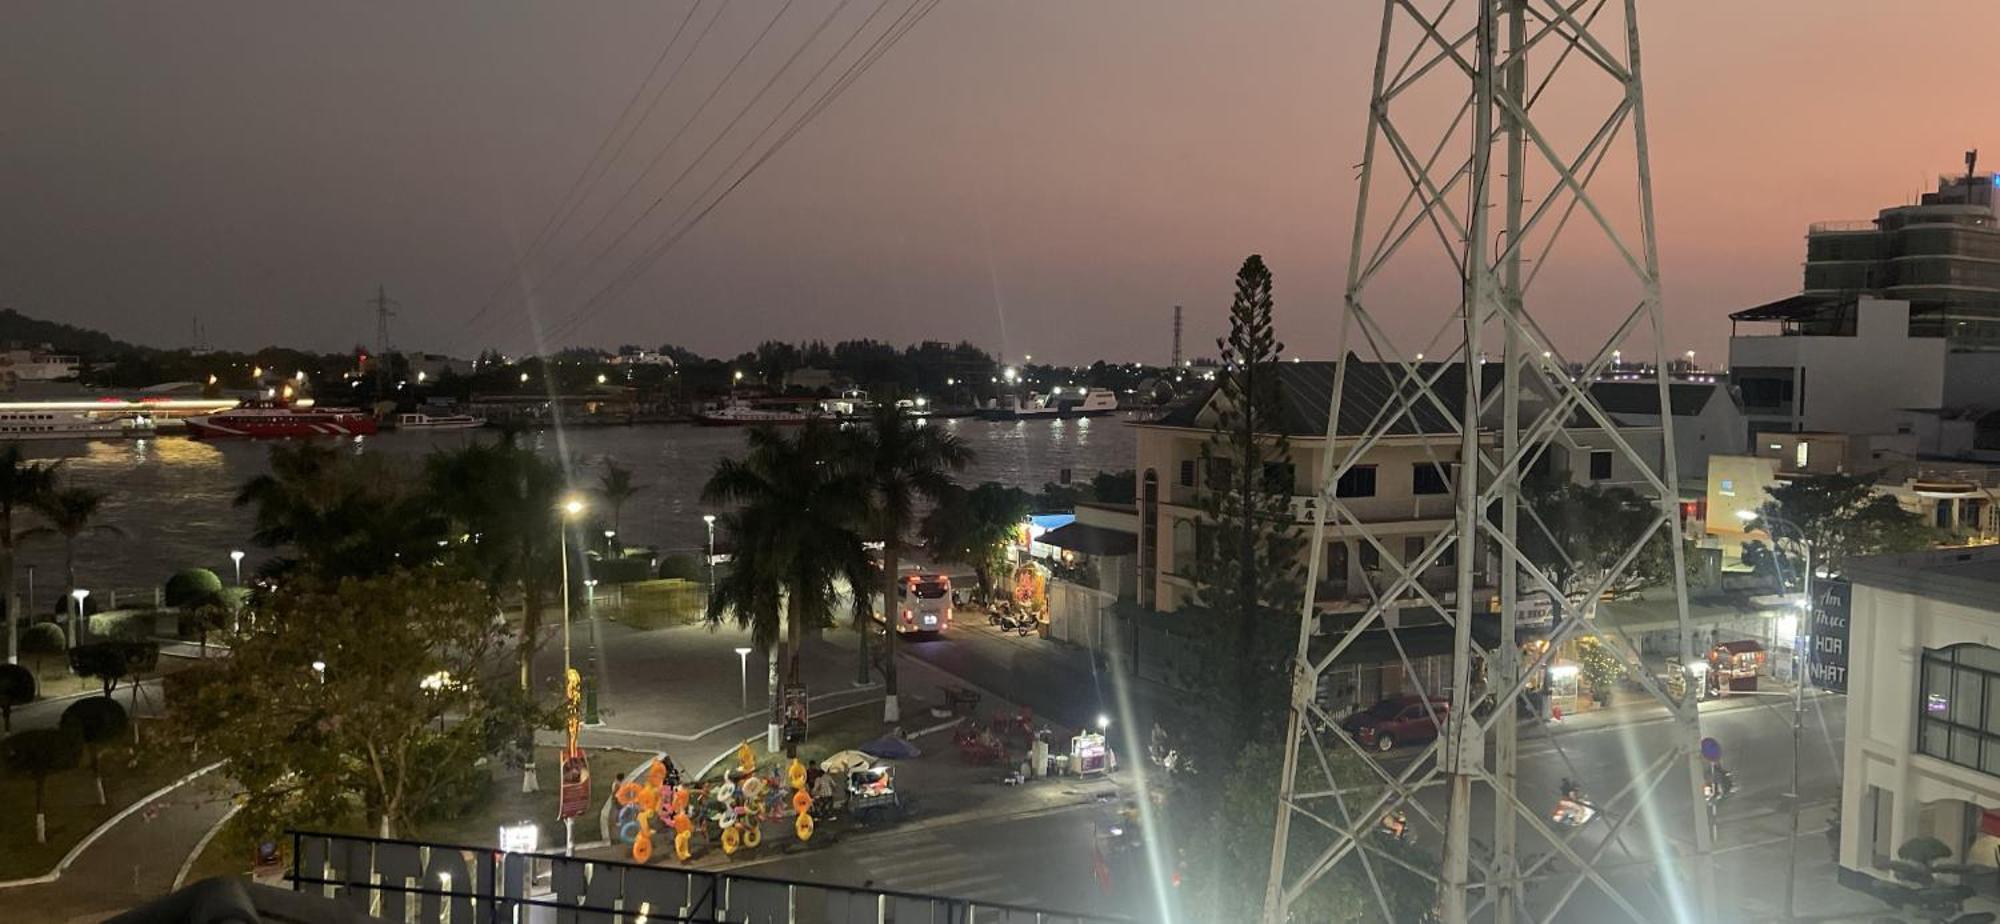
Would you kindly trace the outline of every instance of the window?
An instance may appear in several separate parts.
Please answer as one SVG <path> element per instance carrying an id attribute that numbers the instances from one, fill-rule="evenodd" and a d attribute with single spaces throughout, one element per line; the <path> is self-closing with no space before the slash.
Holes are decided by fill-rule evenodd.
<path id="1" fill-rule="evenodd" d="M 1798 468 L 1803 469 L 1807 468 L 1809 456 L 1809 448 L 1810 444 L 1806 441 L 1802 440 L 1796 444 L 1795 457 L 1795 463 Z"/>
<path id="2" fill-rule="evenodd" d="M 1185 487 L 1193 487 L 1195 483 L 1197 466 L 1197 460 L 1191 458 L 1180 461 L 1179 484 Z"/>
<path id="3" fill-rule="evenodd" d="M 1336 496 L 1342 498 L 1362 498 L 1376 496 L 1376 467 L 1371 465 L 1358 465 L 1351 468 L 1338 479 L 1336 487 Z"/>
<path id="4" fill-rule="evenodd" d="M 1374 544 L 1364 540 L 1359 545 L 1359 561 L 1361 569 L 1365 572 L 1372 572 L 1381 570 L 1380 554 L 1378 549 Z"/>
<path id="5" fill-rule="evenodd" d="M 1326 558 L 1324 580 L 1331 585 L 1344 591 L 1348 577 L 1348 545 L 1343 541 L 1333 541 L 1326 544 Z"/>
<path id="6" fill-rule="evenodd" d="M 1439 495 L 1449 493 L 1449 479 L 1446 469 L 1442 466 L 1427 462 L 1413 464 L 1413 493 L 1417 495 Z"/>
<path id="7" fill-rule="evenodd" d="M 1720 479 L 1719 488 L 1719 493 L 1724 496 L 1736 496 L 1733 479 Z"/>
<path id="8" fill-rule="evenodd" d="M 1589 478 L 1594 481 L 1608 480 L 1612 475 L 1613 452 L 1606 450 L 1595 450 L 1590 452 L 1589 461 Z"/>
<path id="9" fill-rule="evenodd" d="M 1926 649 L 1923 653 L 1917 723 L 1917 748 L 1920 753 L 2000 777 L 2000 649 L 1974 644 L 1962 644 L 1939 650 Z"/>
<path id="10" fill-rule="evenodd" d="M 1264 490 L 1270 493 L 1288 495 L 1292 493 L 1295 482 L 1294 466 L 1290 463 L 1265 463 L 1263 467 Z"/>

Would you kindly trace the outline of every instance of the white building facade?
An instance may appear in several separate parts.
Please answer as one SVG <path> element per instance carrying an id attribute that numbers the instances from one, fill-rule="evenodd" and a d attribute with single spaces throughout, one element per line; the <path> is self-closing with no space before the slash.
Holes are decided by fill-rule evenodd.
<path id="1" fill-rule="evenodd" d="M 1846 644 L 1848 705 L 1843 770 L 1838 862 L 1844 874 L 1891 879 L 1888 864 L 1899 846 L 1919 836 L 1936 837 L 1952 850 L 1951 862 L 1994 867 L 2000 852 L 2000 740 L 2000 547 L 1944 549 L 1855 560 L 1845 568 L 1852 585 Z M 1826 652 L 1830 644 L 1822 640 L 1815 649 Z"/>

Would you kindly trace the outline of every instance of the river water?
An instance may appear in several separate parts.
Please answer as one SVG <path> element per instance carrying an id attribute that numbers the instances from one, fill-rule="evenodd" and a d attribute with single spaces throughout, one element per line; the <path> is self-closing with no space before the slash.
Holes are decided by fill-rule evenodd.
<path id="1" fill-rule="evenodd" d="M 117 590 L 121 596 L 156 584 L 178 567 L 204 566 L 231 580 L 229 550 L 244 549 L 246 573 L 271 552 L 250 543 L 251 512 L 231 504 L 237 488 L 266 470 L 269 444 L 249 441 L 206 441 L 171 436 L 132 441 L 22 442 L 23 452 L 33 458 L 60 459 L 65 480 L 109 494 L 99 520 L 124 534 L 98 533 L 78 544 L 79 583 L 86 588 Z M 643 489 L 622 510 L 620 538 L 630 544 L 694 551 L 706 541 L 699 491 L 718 459 L 741 454 L 746 430 L 658 425 L 541 431 L 524 437 L 552 457 L 570 457 L 579 487 L 594 486 L 606 457 L 631 470 Z M 977 455 L 959 481 L 968 484 L 991 480 L 1035 491 L 1067 467 L 1079 481 L 1097 472 L 1130 469 L 1134 464 L 1137 438 L 1124 418 L 990 422 L 969 418 L 930 422 L 962 438 Z M 346 442 L 353 451 L 388 454 L 407 461 L 414 473 L 425 453 L 496 436 L 484 431 L 393 432 Z M 30 538 L 21 545 L 21 591 L 26 594 L 31 564 L 39 607 L 52 608 L 62 586 L 60 540 Z"/>

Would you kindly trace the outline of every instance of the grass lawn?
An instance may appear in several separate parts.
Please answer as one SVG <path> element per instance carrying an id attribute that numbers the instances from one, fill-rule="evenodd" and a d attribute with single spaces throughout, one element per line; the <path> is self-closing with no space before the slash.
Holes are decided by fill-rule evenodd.
<path id="1" fill-rule="evenodd" d="M 704 615 L 708 591 L 702 583 L 681 579 L 658 579 L 618 585 L 617 591 L 600 591 L 596 606 L 603 616 L 639 629 L 654 629 L 699 623 Z"/>
<path id="2" fill-rule="evenodd" d="M 86 758 L 76 769 L 52 775 L 46 784 L 47 844 L 36 844 L 34 828 L 34 779 L 0 771 L 0 881 L 46 874 L 65 853 L 95 827 L 131 803 L 192 770 L 184 755 L 166 754 L 142 747 L 135 751 L 128 743 L 105 748 L 100 755 L 108 804 L 97 805 L 93 780 Z"/>
<path id="3" fill-rule="evenodd" d="M 496 844 L 499 826 L 529 819 L 541 824 L 543 851 L 561 850 L 563 835 L 561 823 L 555 819 L 559 794 L 559 765 L 557 748 L 539 748 L 537 755 L 537 776 L 542 791 L 530 794 L 520 793 L 520 773 L 497 765 L 488 782 L 488 798 L 475 810 L 457 818 L 435 821 L 414 832 L 399 832 L 400 836 L 418 840 L 479 846 Z M 189 882 L 212 876 L 246 874 L 254 854 L 253 834 L 237 817 L 226 823 L 192 867 Z M 612 776 L 629 768 L 633 754 L 585 749 L 589 752 L 593 786 L 588 810 L 575 821 L 575 839 L 580 843 L 599 839 L 598 808 L 609 794 Z M 358 819 L 341 830 L 373 835 L 364 821 Z"/>

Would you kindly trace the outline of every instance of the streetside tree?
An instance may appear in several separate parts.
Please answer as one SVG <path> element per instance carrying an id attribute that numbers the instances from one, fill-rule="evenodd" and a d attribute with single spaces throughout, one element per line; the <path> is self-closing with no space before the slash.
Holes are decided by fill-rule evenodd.
<path id="1" fill-rule="evenodd" d="M 1904 510 L 1893 497 L 1876 493 L 1871 480 L 1864 475 L 1828 474 L 1799 478 L 1766 489 L 1769 499 L 1758 508 L 1759 517 L 1749 522 L 1747 529 L 1777 535 L 1780 548 L 1796 550 L 1797 536 L 1791 528 L 1772 521 L 1779 518 L 1802 532 L 1811 545 L 1815 566 L 1838 577 L 1848 559 L 1860 556 L 1915 551 L 1937 544 L 1947 536 L 1925 524 L 1921 516 Z M 1781 572 L 1785 584 L 1795 587 L 1802 582 L 1803 572 L 1795 553 Z"/>
<path id="2" fill-rule="evenodd" d="M 8 663 L 18 663 L 18 624 L 21 604 L 16 591 L 16 564 L 17 536 L 14 519 L 16 513 L 32 504 L 55 486 L 55 463 L 30 462 L 24 459 L 17 444 L 10 443 L 0 450 L 0 578 L 5 580 L 5 610 Z"/>
<path id="3" fill-rule="evenodd" d="M 126 710 L 112 699 L 100 697 L 86 697 L 75 702 L 64 710 L 59 719 L 59 726 L 75 735 L 84 745 L 94 782 L 99 806 L 107 803 L 99 760 L 101 747 L 124 734 L 130 725 L 130 719 Z"/>
<path id="4" fill-rule="evenodd" d="M 82 756 L 82 742 L 70 731 L 57 727 L 26 730 L 12 734 L 0 742 L 0 761 L 13 773 L 34 779 L 34 803 L 36 838 L 38 844 L 46 843 L 45 786 L 48 777 L 63 770 L 74 769 Z"/>
<path id="5" fill-rule="evenodd" d="M 616 533 L 621 531 L 621 514 L 623 505 L 645 490 L 646 486 L 634 483 L 632 471 L 618 465 L 608 455 L 602 462 L 602 469 L 595 492 L 603 499 L 611 514 L 611 529 Z"/>
<path id="6" fill-rule="evenodd" d="M 1218 340 L 1220 366 L 1207 405 L 1212 430 L 1200 453 L 1203 486 L 1197 497 L 1195 576 L 1200 649 L 1211 655 L 1197 674 L 1197 688 L 1163 732 L 1186 761 L 1171 778 L 1169 811 L 1176 839 L 1203 872 L 1194 877 L 1191 898 L 1205 920 L 1254 918 L 1260 895 L 1245 887 L 1257 853 L 1266 855 L 1276 799 L 1247 812 L 1231 812 L 1224 795 L 1231 776 L 1267 776 L 1274 791 L 1279 764 L 1238 767 L 1252 743 L 1280 740 L 1284 732 L 1301 591 L 1300 558 L 1305 541 L 1290 506 L 1296 480 L 1283 421 L 1284 408 L 1279 379 L 1283 348 L 1273 329 L 1272 275 L 1259 255 L 1245 259 L 1236 276 L 1227 336 Z M 1254 840 L 1263 831 L 1264 846 L 1246 855 L 1230 855 L 1226 845 Z"/>
<path id="7" fill-rule="evenodd" d="M 169 700 L 164 732 L 170 741 L 205 760 L 227 760 L 225 771 L 242 792 L 244 814 L 260 837 L 291 827 L 355 828 L 360 821 L 384 838 L 413 833 L 433 807 L 460 799 L 469 768 L 489 753 L 507 700 L 484 681 L 489 659 L 500 643 L 487 593 L 480 585 L 433 568 L 362 578 L 297 577 L 249 602 L 255 630 L 236 635 L 231 655 L 191 672 L 183 694 Z"/>
<path id="8" fill-rule="evenodd" d="M 717 581 L 706 615 L 711 624 L 728 617 L 752 630 L 753 646 L 768 653 L 783 635 L 782 657 L 773 660 L 770 681 L 775 703 L 781 666 L 785 684 L 800 684 L 800 653 L 804 628 L 832 626 L 842 582 L 850 589 L 852 612 L 867 604 L 858 589 L 869 586 L 873 570 L 860 533 L 869 522 L 870 485 L 850 454 L 850 440 L 829 425 L 813 420 L 791 437 L 764 427 L 751 430 L 744 458 L 720 460 L 703 490 L 703 502 L 731 508 L 717 523 L 733 540 L 732 564 Z M 774 740 L 778 729 L 774 723 L 767 732 Z"/>
<path id="9" fill-rule="evenodd" d="M 871 496 L 867 535 L 882 544 L 883 635 L 882 666 L 886 690 L 884 721 L 891 724 L 900 720 L 895 660 L 896 616 L 900 563 L 907 535 L 917 524 L 917 509 L 920 504 L 936 504 L 953 485 L 950 474 L 963 470 L 973 459 L 973 451 L 951 433 L 910 420 L 893 401 L 883 400 L 873 408 L 867 427 L 852 431 L 853 457 L 859 465 Z M 860 681 L 866 683 L 868 659 L 867 640 L 873 631 L 867 621 L 857 620 L 860 631 Z M 864 595 L 858 586 L 854 593 Z"/>
<path id="10" fill-rule="evenodd" d="M 1559 586 L 1567 600 L 1576 600 L 1610 575 L 1659 515 L 1658 502 L 1623 486 L 1583 485 L 1552 475 L 1525 478 L 1523 492 L 1529 517 L 1520 527 L 1518 540 L 1524 556 Z M 1662 584 L 1672 576 L 1671 542 L 1676 534 L 1671 524 L 1660 527 L 1640 552 L 1616 576 L 1605 589 L 1605 595 L 1615 599 Z"/>
<path id="11" fill-rule="evenodd" d="M 437 560 L 446 522 L 435 505 L 394 462 L 378 453 L 358 456 L 308 441 L 271 446 L 269 473 L 250 479 L 238 490 L 235 505 L 254 508 L 254 540 L 266 547 L 288 551 L 265 565 L 267 574 L 306 570 L 329 577 L 378 575 L 399 567 L 414 567 Z"/>
<path id="12" fill-rule="evenodd" d="M 984 482 L 969 490 L 955 485 L 947 489 L 921 523 L 920 533 L 928 548 L 941 560 L 968 564 L 974 569 L 977 599 L 991 605 L 996 575 L 1005 564 L 1005 547 L 1015 537 L 1031 509 L 1031 496 L 1020 489 L 993 482 Z"/>

